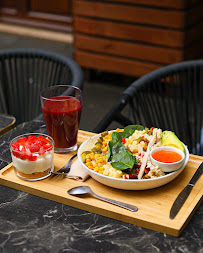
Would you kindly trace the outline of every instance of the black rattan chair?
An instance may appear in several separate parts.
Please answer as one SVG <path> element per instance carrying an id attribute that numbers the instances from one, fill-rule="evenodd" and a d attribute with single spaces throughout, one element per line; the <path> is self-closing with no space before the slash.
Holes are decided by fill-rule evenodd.
<path id="1" fill-rule="evenodd" d="M 109 128 L 111 123 L 114 121 L 123 126 L 131 124 L 141 124 L 148 127 L 153 126 L 159 127 L 166 130 L 174 131 L 179 138 L 187 145 L 191 153 L 202 155 L 203 153 L 203 81 L 203 60 L 193 60 L 170 65 L 154 71 L 140 78 L 134 82 L 124 91 L 120 100 L 101 121 L 93 131 L 96 132 L 101 132 Z"/>
<path id="2" fill-rule="evenodd" d="M 78 64 L 72 59 L 57 53 L 44 50 L 34 49 L 13 49 L 9 50 L 0 50 L 0 113 L 7 113 L 14 116 L 17 124 L 34 119 L 43 119 L 41 112 L 40 101 L 40 90 L 49 86 L 60 84 L 68 84 L 83 89 L 83 83 L 84 79 L 82 70 Z"/>

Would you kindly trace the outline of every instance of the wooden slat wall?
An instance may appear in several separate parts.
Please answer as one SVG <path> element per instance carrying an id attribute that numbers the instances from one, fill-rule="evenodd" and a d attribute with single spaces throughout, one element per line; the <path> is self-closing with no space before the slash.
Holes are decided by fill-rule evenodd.
<path id="1" fill-rule="evenodd" d="M 199 2 L 199 0 L 162 0 L 164 1 L 158 0 L 102 0 L 105 2 L 109 2 L 122 3 L 126 4 L 127 3 L 141 5 L 151 6 L 162 7 L 169 8 L 180 9 L 184 9 L 192 6 Z"/>
<path id="2" fill-rule="evenodd" d="M 172 62 L 177 62 L 181 60 L 183 56 L 180 50 L 172 48 L 168 48 L 151 45 L 134 43 L 132 42 L 127 42 L 118 40 L 114 40 L 105 38 L 91 37 L 92 36 L 77 33 L 75 36 L 75 45 L 76 49 L 98 53 L 104 54 L 103 53 L 114 56 L 119 56 L 129 58 L 135 58 L 140 59 L 146 61 L 169 64 Z"/>
<path id="3" fill-rule="evenodd" d="M 99 69 L 103 70 L 104 71 L 116 73 L 122 73 L 128 75 L 141 76 L 156 69 L 161 67 L 162 65 L 158 64 L 143 62 L 129 59 L 116 57 L 112 57 L 108 55 L 96 54 L 88 52 L 77 50 L 75 56 L 77 60 L 81 65 L 86 67 L 89 68 L 94 68 L 95 66 Z"/>
<path id="4" fill-rule="evenodd" d="M 161 23 L 163 27 L 182 28 L 184 24 L 183 25 L 184 19 L 184 13 L 176 10 L 164 10 L 148 8 L 144 7 L 128 5 L 117 5 L 109 3 L 97 2 L 91 2 L 80 0 L 78 0 L 74 10 L 76 14 L 82 16 L 100 18 L 108 20 L 115 20 L 121 22 L 128 22 L 144 24 L 155 25 L 160 26 Z"/>
<path id="5" fill-rule="evenodd" d="M 80 33 L 99 36 L 102 37 L 106 37 L 123 40 L 127 41 L 142 42 L 152 44 L 156 44 L 171 47 L 183 47 L 184 37 L 184 32 L 180 31 L 173 30 L 169 30 L 162 28 L 151 27 L 147 27 L 140 25 L 117 23 L 109 21 L 105 21 L 89 19 L 87 18 L 75 17 L 74 23 L 74 27 L 75 31 Z"/>
<path id="6" fill-rule="evenodd" d="M 105 0 L 101 1 L 83 0 L 75 0 L 73 7 L 75 50 L 75 60 L 84 67 L 124 74 L 135 76 L 140 76 L 162 66 L 201 56 L 203 51 L 200 46 L 203 40 L 203 21 L 202 17 L 203 7 L 203 2 L 199 0 L 192 0 L 188 1 L 180 0 L 175 1 L 143 0 Z"/>

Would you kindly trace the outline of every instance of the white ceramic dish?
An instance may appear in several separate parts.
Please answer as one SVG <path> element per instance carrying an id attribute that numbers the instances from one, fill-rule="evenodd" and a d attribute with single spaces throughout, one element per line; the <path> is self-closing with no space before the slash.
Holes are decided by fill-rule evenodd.
<path id="1" fill-rule="evenodd" d="M 182 166 L 179 170 L 170 173 L 161 177 L 160 177 L 153 179 L 132 179 L 128 180 L 124 179 L 119 179 L 102 175 L 88 168 L 82 161 L 81 156 L 80 154 L 85 151 L 89 150 L 97 140 L 100 135 L 101 134 L 99 134 L 92 137 L 91 137 L 84 142 L 82 143 L 77 152 L 78 158 L 81 164 L 90 176 L 97 181 L 107 186 L 119 189 L 128 190 L 144 190 L 156 188 L 164 185 L 170 182 L 176 178 L 184 169 L 189 159 L 189 152 L 186 146 L 183 143 L 185 150 L 185 158 L 184 162 Z"/>
<path id="2" fill-rule="evenodd" d="M 150 156 L 152 164 L 155 165 L 159 166 L 160 169 L 164 172 L 172 172 L 177 170 L 180 169 L 184 162 L 185 158 L 185 153 L 181 150 L 174 147 L 166 146 L 162 146 L 154 149 L 150 152 Z M 157 160 L 153 158 L 153 154 L 158 151 L 162 151 L 160 150 L 171 151 L 175 152 L 181 155 L 182 159 L 176 162 L 170 163 L 166 163 L 158 161 Z"/>

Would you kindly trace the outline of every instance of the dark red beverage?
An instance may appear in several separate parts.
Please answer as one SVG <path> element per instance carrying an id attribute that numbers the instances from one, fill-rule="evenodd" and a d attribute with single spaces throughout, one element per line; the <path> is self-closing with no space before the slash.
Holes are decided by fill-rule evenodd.
<path id="1" fill-rule="evenodd" d="M 81 113 L 82 105 L 80 101 L 74 97 L 68 96 L 61 96 L 59 97 L 53 97 L 43 102 L 42 109 L 43 115 L 47 129 L 49 135 L 54 139 L 55 143 L 55 148 L 60 149 L 69 148 L 74 146 L 77 142 L 77 136 L 80 119 Z"/>

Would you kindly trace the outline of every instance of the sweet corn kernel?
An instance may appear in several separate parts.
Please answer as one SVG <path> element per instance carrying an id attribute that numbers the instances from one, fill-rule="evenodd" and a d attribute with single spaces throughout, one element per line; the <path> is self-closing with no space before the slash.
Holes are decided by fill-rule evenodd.
<path id="1" fill-rule="evenodd" d="M 107 146 L 103 148 L 102 151 L 103 152 L 105 153 L 108 149 L 108 146 Z"/>
<path id="2" fill-rule="evenodd" d="M 95 159 L 95 155 L 93 154 L 94 153 L 90 154 L 90 159 L 93 160 Z"/>
<path id="3" fill-rule="evenodd" d="M 98 163 L 102 163 L 103 162 L 103 158 L 98 158 L 96 162 Z"/>
<path id="4" fill-rule="evenodd" d="M 86 157 L 86 159 L 89 159 L 90 158 L 90 154 L 87 154 Z"/>
<path id="5" fill-rule="evenodd" d="M 92 165 L 92 163 L 90 162 L 86 162 L 86 166 Z"/>

